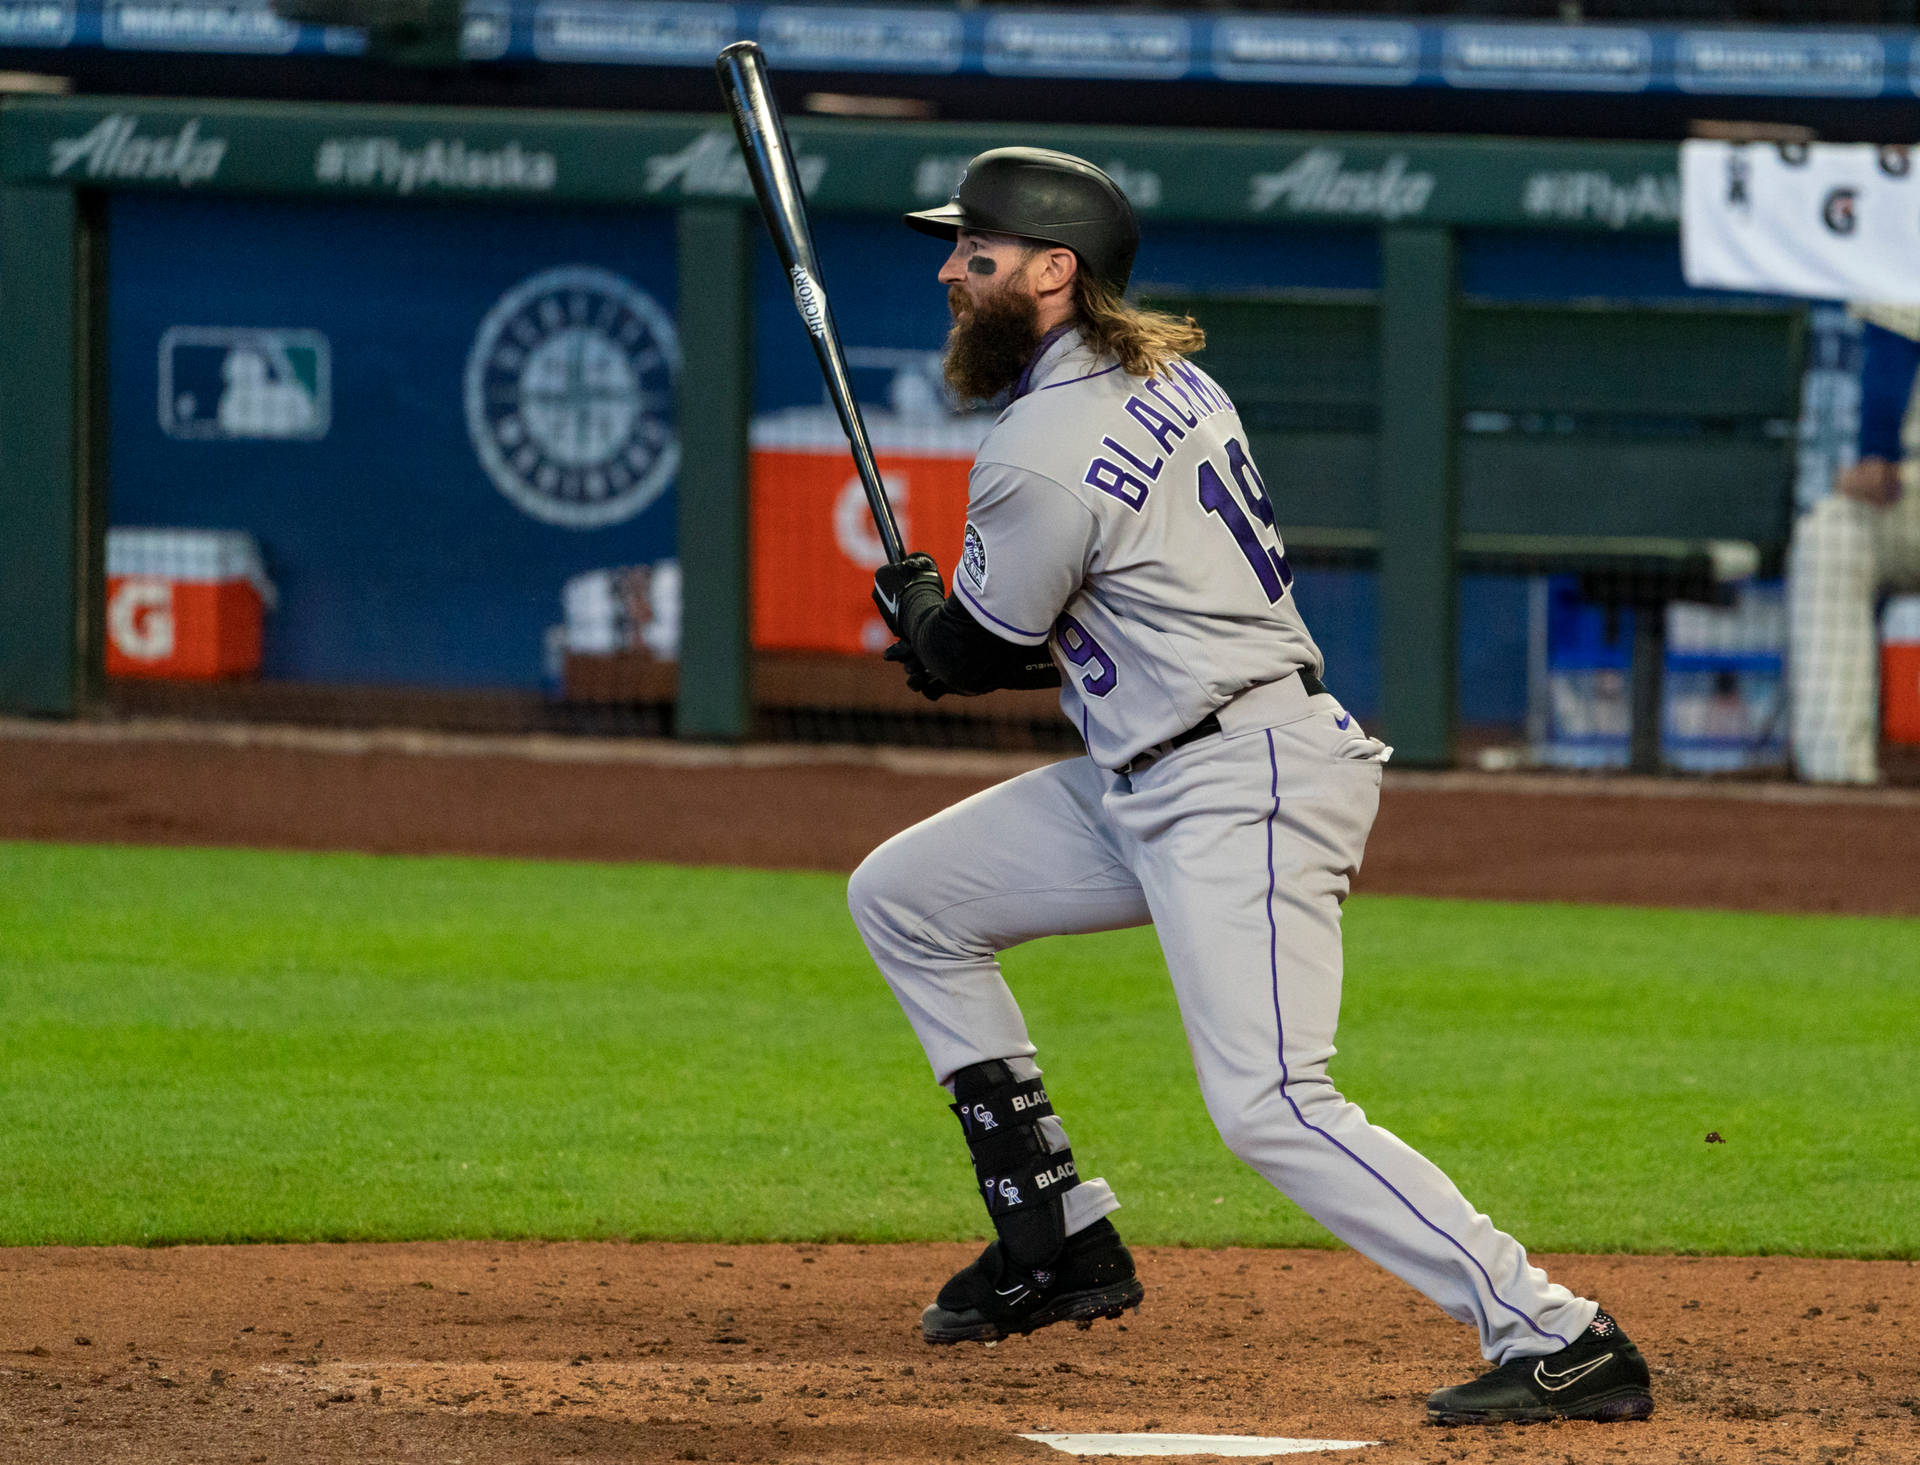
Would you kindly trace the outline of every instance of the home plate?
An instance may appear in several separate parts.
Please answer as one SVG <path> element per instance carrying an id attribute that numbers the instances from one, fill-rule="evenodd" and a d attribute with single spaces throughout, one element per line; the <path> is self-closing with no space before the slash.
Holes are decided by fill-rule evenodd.
<path id="1" fill-rule="evenodd" d="M 1236 1435 L 1080 1433 L 1028 1433 L 1021 1437 L 1045 1444 L 1061 1452 L 1083 1456 L 1203 1456 L 1266 1457 L 1365 1448 L 1378 1442 Z"/>

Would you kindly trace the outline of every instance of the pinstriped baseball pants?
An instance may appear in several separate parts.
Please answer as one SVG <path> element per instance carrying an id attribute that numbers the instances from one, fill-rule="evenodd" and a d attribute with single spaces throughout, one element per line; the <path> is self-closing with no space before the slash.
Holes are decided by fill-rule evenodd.
<path id="1" fill-rule="evenodd" d="M 1835 494 L 1803 514 L 1793 530 L 1788 583 L 1791 742 L 1796 771 L 1809 782 L 1870 783 L 1878 778 L 1879 648 L 1874 616 L 1876 597 L 1883 591 L 1920 589 L 1920 495 L 1909 490 L 1890 508 L 1878 508 Z"/>
<path id="2" fill-rule="evenodd" d="M 1451 1316 L 1477 1326 L 1484 1355 L 1493 1360 L 1555 1352 L 1590 1323 L 1597 1306 L 1549 1280 L 1514 1239 L 1473 1208 L 1443 1172 L 1343 1098 L 1328 1076 L 1342 985 L 1340 911 L 1377 808 L 1383 748 L 1345 719 L 1333 697 L 1319 694 L 1290 722 L 1197 740 L 1128 778 L 1079 759 L 1040 769 L 978 794 L 889 840 L 864 861 L 849 886 L 854 920 L 943 1083 L 964 1066 L 992 1059 L 1031 1060 L 1036 1051 L 995 953 L 1039 936 L 1154 924 L 1165 956 L 1206 1106 L 1228 1147 L 1331 1232 L 1430 1297 Z M 1090 1180 L 1068 1193 L 1070 1230 L 1117 1205 L 1104 1181 Z"/>

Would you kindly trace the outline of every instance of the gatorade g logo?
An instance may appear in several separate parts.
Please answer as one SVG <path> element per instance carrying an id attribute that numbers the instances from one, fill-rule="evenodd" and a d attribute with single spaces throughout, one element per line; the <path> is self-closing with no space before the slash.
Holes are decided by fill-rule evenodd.
<path id="1" fill-rule="evenodd" d="M 824 339 L 826 334 L 825 303 L 817 285 L 803 267 L 796 265 L 791 268 L 792 287 L 796 306 L 810 334 L 819 339 Z"/>
<path id="2" fill-rule="evenodd" d="M 134 661 L 161 661 L 173 656 L 176 640 L 172 585 L 163 579 L 128 578 L 115 589 L 108 606 L 108 630 L 115 650 Z"/>
<path id="3" fill-rule="evenodd" d="M 836 545 L 846 558 L 867 569 L 876 569 L 886 562 L 886 552 L 873 525 L 861 479 L 854 473 L 845 482 L 833 505 L 833 526 Z M 910 482 L 905 476 L 890 471 L 882 474 L 882 481 L 893 504 L 903 538 L 912 539 L 910 512 Z"/>
<path id="4" fill-rule="evenodd" d="M 1857 224 L 1856 202 L 1857 190 L 1851 187 L 1840 187 L 1832 190 L 1827 196 L 1822 208 L 1822 219 L 1828 229 L 1838 235 L 1847 235 L 1853 233 Z"/>

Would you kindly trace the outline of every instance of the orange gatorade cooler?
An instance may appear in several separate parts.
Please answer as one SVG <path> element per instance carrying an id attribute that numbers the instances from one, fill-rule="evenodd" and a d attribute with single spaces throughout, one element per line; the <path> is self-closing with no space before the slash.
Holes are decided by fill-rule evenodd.
<path id="1" fill-rule="evenodd" d="M 1920 596 L 1896 596 L 1887 603 L 1882 618 L 1882 673 L 1884 732 L 1889 741 L 1905 744 L 1920 744 Z"/>
<path id="2" fill-rule="evenodd" d="M 277 600 L 253 537 L 245 532 L 180 529 L 114 528 L 107 535 L 106 665 L 108 675 L 187 680 L 205 680 L 254 674 L 261 663 L 264 612 Z"/>
<path id="3" fill-rule="evenodd" d="M 752 427 L 751 494 L 752 643 L 757 649 L 873 653 L 892 640 L 870 599 L 872 575 L 885 558 L 842 429 L 831 407 L 791 408 L 756 419 Z M 934 555 L 949 583 L 964 534 L 969 468 L 993 414 L 959 417 L 934 409 L 923 413 L 875 412 L 866 417 L 870 438 L 906 547 Z"/>

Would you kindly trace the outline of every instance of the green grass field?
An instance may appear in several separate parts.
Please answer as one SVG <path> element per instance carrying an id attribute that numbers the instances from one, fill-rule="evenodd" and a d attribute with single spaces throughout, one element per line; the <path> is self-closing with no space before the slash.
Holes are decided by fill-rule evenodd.
<path id="1" fill-rule="evenodd" d="M 850 927 L 839 877 L 723 869 L 0 844 L 0 1243 L 498 1236 L 898 1240 L 983 1234 L 963 1145 L 908 1029 Z M 1371 1115 L 1443 1164 L 1479 1205 L 1536 1249 L 1920 1256 L 1920 922 L 1367 898 L 1349 904 L 1347 993 L 1336 1079 Z M 1115 1182 L 1129 1239 L 1145 1243 L 1325 1244 L 1326 1235 L 1224 1152 L 1201 1106 L 1156 945 L 1144 931 L 1035 943 L 1006 959 L 1084 1169 Z"/>

